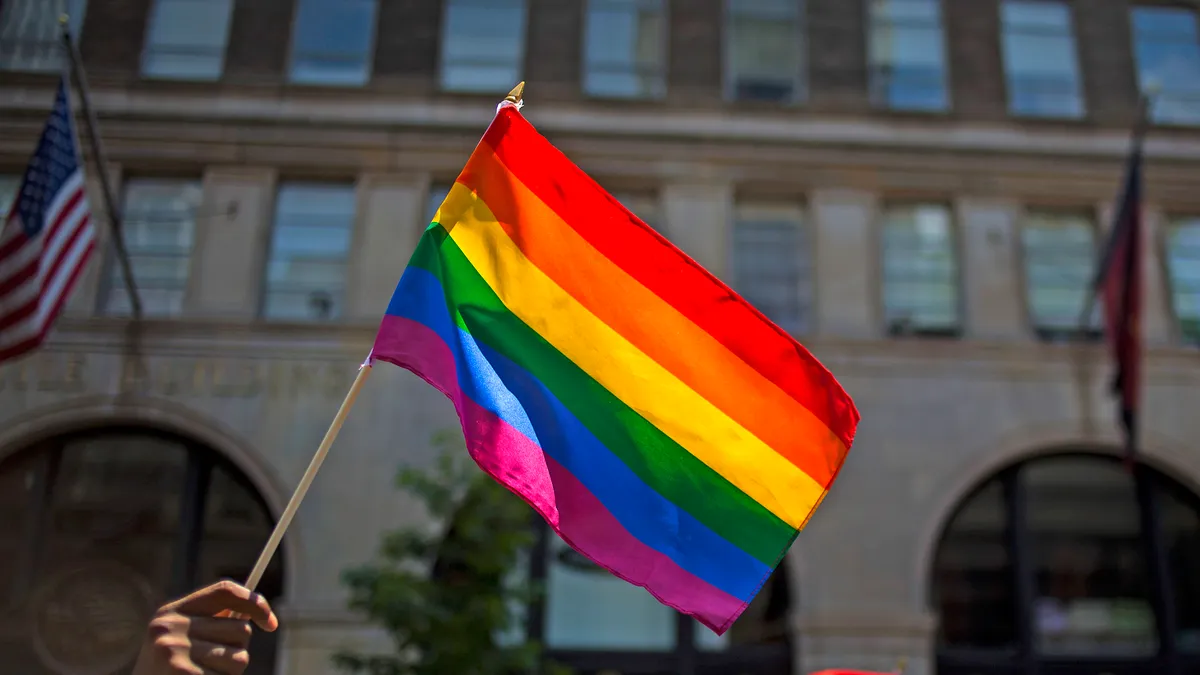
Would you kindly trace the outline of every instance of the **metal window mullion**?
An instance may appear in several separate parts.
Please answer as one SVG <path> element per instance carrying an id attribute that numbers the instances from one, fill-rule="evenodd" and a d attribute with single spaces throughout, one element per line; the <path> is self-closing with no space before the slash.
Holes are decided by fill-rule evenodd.
<path id="1" fill-rule="evenodd" d="M 1134 467 L 1133 477 L 1138 505 L 1140 526 L 1146 559 L 1151 601 L 1158 629 L 1159 648 L 1158 655 L 1165 661 L 1166 669 L 1163 675 L 1178 675 L 1180 668 L 1177 641 L 1177 620 L 1174 598 L 1171 591 L 1170 574 L 1163 538 L 1163 527 L 1155 477 L 1151 469 L 1139 460 Z"/>
<path id="2" fill-rule="evenodd" d="M 34 484 L 31 490 L 31 508 L 25 523 L 24 539 L 25 543 L 25 552 L 24 562 L 13 579 L 13 606 L 19 606 L 36 583 L 40 572 L 45 568 L 45 552 L 48 535 L 52 526 L 51 519 L 53 495 L 62 461 L 63 448 L 61 443 L 55 443 L 51 448 L 38 451 L 40 461 L 35 469 Z"/>
<path id="3" fill-rule="evenodd" d="M 695 642 L 696 638 L 696 626 L 691 617 L 680 612 L 676 612 L 676 644 L 674 653 L 675 663 L 675 672 L 679 675 L 694 675 L 697 671 L 697 661 L 698 655 Z"/>
<path id="4" fill-rule="evenodd" d="M 1036 571 L 1032 554 L 1032 542 L 1029 532 L 1027 496 L 1019 468 L 1014 468 L 1007 471 L 1002 477 L 1007 524 L 1007 540 L 1012 559 L 1013 588 L 1016 598 L 1015 616 L 1017 632 L 1018 658 L 1026 675 L 1037 675 L 1038 667 L 1036 640 L 1036 628 L 1034 624 L 1036 591 L 1035 584 Z"/>
<path id="5" fill-rule="evenodd" d="M 185 593 L 197 583 L 197 568 L 203 534 L 208 488 L 211 480 L 212 466 L 211 457 L 193 448 L 189 447 L 183 488 L 180 498 L 180 524 L 174 551 L 170 593 L 177 596 Z"/>
<path id="6" fill-rule="evenodd" d="M 534 528 L 536 535 L 529 561 L 529 583 L 538 585 L 538 591 L 529 605 L 526 617 L 526 639 L 546 646 L 545 634 L 546 590 L 548 571 L 547 561 L 549 546 L 550 529 L 537 513 L 532 513 L 530 527 Z M 541 673 L 545 670 L 540 662 L 537 666 L 537 672 Z"/>

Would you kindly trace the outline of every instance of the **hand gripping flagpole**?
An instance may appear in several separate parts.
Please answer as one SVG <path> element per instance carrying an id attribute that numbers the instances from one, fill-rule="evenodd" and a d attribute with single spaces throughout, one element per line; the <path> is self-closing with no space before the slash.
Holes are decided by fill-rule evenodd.
<path id="1" fill-rule="evenodd" d="M 372 367 L 373 357 L 369 357 L 359 368 L 358 373 L 304 474 L 279 519 L 244 585 L 249 590 L 255 589 L 279 546 L 297 511 L 345 421 Z M 504 102 L 521 105 L 525 82 L 521 82 L 505 97 Z"/>

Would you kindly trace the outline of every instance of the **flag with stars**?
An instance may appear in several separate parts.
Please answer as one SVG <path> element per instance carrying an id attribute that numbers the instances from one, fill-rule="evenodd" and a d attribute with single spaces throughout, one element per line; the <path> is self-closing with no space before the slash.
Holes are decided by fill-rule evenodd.
<path id="1" fill-rule="evenodd" d="M 0 229 L 0 363 L 41 346 L 88 260 L 95 244 L 95 232 L 86 195 L 83 167 L 78 148 L 65 76 L 59 83 L 53 108 L 29 163 L 11 208 Z"/>

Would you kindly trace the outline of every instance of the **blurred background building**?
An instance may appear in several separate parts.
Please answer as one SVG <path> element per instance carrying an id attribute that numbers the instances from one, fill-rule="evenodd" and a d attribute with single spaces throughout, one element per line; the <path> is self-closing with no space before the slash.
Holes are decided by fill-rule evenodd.
<path id="1" fill-rule="evenodd" d="M 717 638 L 636 589 L 587 567 L 545 536 L 531 567 L 549 588 L 526 627 L 582 673 L 777 674 L 837 666 L 891 668 L 901 656 L 918 675 L 1200 673 L 1200 30 L 1189 3 L 1078 0 L 69 0 L 70 24 L 79 38 L 146 316 L 135 334 L 110 247 L 94 258 L 50 344 L 0 375 L 0 670 L 17 675 L 102 675 L 128 663 L 148 606 L 212 578 L 245 576 L 345 392 L 418 236 L 508 89 L 527 79 L 527 118 L 633 211 L 806 343 L 853 394 L 864 416 L 856 444 L 834 490 L 755 604 L 726 637 Z M 396 467 L 430 460 L 429 434 L 456 424 L 450 403 L 405 371 L 381 366 L 372 377 L 261 589 L 281 605 L 282 631 L 256 637 L 254 674 L 309 675 L 332 672 L 328 654 L 343 645 L 388 645 L 346 609 L 339 572 L 373 555 L 381 531 L 422 518 L 391 484 Z M 1096 330 L 1077 330 L 1083 297 L 1117 192 L 1140 87 L 1158 85 L 1147 149 L 1147 275 L 1144 452 L 1157 471 L 1167 575 L 1151 575 L 1133 482 L 1120 466 L 1107 360 Z M 63 59 L 51 0 L 0 0 L 0 202 L 8 204 L 44 119 Z M 1163 621 L 1154 609 L 1169 595 L 1177 610 Z"/>

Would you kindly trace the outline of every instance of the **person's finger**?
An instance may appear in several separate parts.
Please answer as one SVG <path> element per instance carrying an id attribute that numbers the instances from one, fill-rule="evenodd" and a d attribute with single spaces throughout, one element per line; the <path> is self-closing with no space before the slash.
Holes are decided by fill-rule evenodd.
<path id="1" fill-rule="evenodd" d="M 242 647 L 238 647 L 201 640 L 192 640 L 191 657 L 193 662 L 202 667 L 224 675 L 241 675 L 247 667 L 250 659 L 248 651 Z"/>
<path id="2" fill-rule="evenodd" d="M 192 617 L 189 622 L 188 635 L 191 640 L 200 640 L 228 646 L 243 648 L 248 645 L 252 634 L 252 630 L 249 622 L 245 620 L 228 618 L 204 617 Z"/>
<path id="3" fill-rule="evenodd" d="M 213 616 L 225 610 L 246 616 L 266 631 L 274 631 L 278 625 L 278 621 L 264 597 L 232 581 L 225 580 L 199 590 L 171 604 L 171 608 L 183 614 L 198 616 Z"/>

